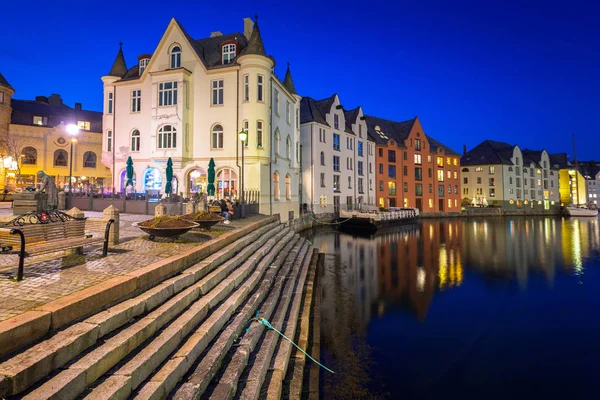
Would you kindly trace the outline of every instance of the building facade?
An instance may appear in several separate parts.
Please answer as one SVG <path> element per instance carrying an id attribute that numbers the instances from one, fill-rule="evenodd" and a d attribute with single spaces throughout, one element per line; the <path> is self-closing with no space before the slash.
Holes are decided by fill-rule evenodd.
<path id="1" fill-rule="evenodd" d="M 246 17 L 243 32 L 227 34 L 212 32 L 209 38 L 194 40 L 175 19 L 171 20 L 154 53 L 141 55 L 136 65 L 128 69 L 121 48 L 109 73 L 104 78 L 104 136 L 102 162 L 113 171 L 113 186 L 119 191 L 123 190 L 127 157 L 131 156 L 133 161 L 136 192 L 164 193 L 167 160 L 171 157 L 173 164 L 173 191 L 188 196 L 198 192 L 207 193 L 209 160 L 214 159 L 216 174 L 216 198 L 241 198 L 242 145 L 238 135 L 241 130 L 249 133 L 244 147 L 244 190 L 259 192 L 259 212 L 265 214 L 280 214 L 283 222 L 299 212 L 300 141 L 300 98 L 295 91 L 289 68 L 282 83 L 274 73 L 275 59 L 266 54 L 258 25 Z"/>
<path id="2" fill-rule="evenodd" d="M 586 187 L 587 205 L 598 205 L 600 190 L 600 164 L 593 161 L 583 162 L 578 163 L 578 167 L 580 172 L 585 179 L 586 183 Z"/>
<path id="3" fill-rule="evenodd" d="M 302 202 L 307 204 L 314 213 L 331 213 L 341 209 L 350 210 L 367 205 L 374 205 L 374 186 L 375 144 L 368 138 L 366 125 L 361 107 L 348 111 L 344 110 L 336 93 L 328 98 L 320 100 L 304 97 L 301 103 L 301 138 L 303 166 L 302 171 Z"/>
<path id="4" fill-rule="evenodd" d="M 461 212 L 460 177 L 460 156 L 456 152 L 427 135 L 424 131 L 417 116 L 409 121 L 397 122 L 367 115 L 365 119 L 370 137 L 376 142 L 376 173 L 376 184 L 375 188 L 377 203 L 380 207 L 414 207 L 425 213 L 430 212 Z"/>
<path id="5" fill-rule="evenodd" d="M 558 169 L 553 167 L 548 153 L 544 150 L 521 150 L 519 146 L 497 141 L 486 140 L 471 150 L 463 154 L 462 161 L 462 187 L 463 205 L 480 206 L 497 206 L 509 211 L 522 210 L 529 210 L 555 212 L 560 208 L 559 195 L 559 184 Z"/>
<path id="6" fill-rule="evenodd" d="M 102 113 L 82 109 L 81 103 L 76 103 L 74 108 L 65 105 L 58 93 L 50 96 L 37 96 L 35 100 L 20 100 L 12 99 L 13 90 L 8 92 L 2 84 L 4 78 L 0 77 L 0 90 L 5 95 L 0 95 L 0 132 L 2 152 L 2 177 L 0 188 L 11 191 L 20 190 L 25 187 L 37 185 L 37 172 L 41 170 L 52 176 L 59 188 L 68 188 L 71 158 L 71 136 L 66 131 L 67 124 L 77 124 L 81 129 L 74 140 L 72 157 L 73 165 L 72 172 L 73 180 L 72 185 L 75 191 L 96 189 L 101 190 L 111 177 L 110 170 L 100 163 L 102 148 Z"/>
<path id="7" fill-rule="evenodd" d="M 586 184 L 586 180 L 583 174 L 570 162 L 566 153 L 559 153 L 555 154 L 551 154 L 550 157 L 553 167 L 559 170 L 560 202 L 562 206 L 567 206 L 572 204 L 579 205 L 587 204 Z"/>

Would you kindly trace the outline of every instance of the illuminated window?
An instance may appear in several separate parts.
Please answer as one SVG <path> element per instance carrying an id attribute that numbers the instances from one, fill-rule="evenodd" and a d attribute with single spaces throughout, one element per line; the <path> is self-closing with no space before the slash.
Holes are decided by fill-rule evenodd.
<path id="1" fill-rule="evenodd" d="M 444 180 L 444 171 L 442 170 L 438 170 L 437 173 L 438 182 L 443 182 Z"/>
<path id="2" fill-rule="evenodd" d="M 88 121 L 77 121 L 77 124 L 80 129 L 85 130 L 90 130 L 90 122 Z"/>
<path id="3" fill-rule="evenodd" d="M 414 163 L 417 165 L 421 165 L 422 163 L 421 154 L 414 154 Z"/>
<path id="4" fill-rule="evenodd" d="M 444 164 L 444 162 L 443 157 L 437 157 L 437 165 L 439 166 L 443 166 Z"/>

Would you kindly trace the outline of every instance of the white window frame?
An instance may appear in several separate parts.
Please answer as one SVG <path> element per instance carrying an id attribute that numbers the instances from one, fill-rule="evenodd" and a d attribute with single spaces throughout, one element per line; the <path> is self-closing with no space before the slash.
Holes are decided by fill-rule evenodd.
<path id="1" fill-rule="evenodd" d="M 219 79 L 217 80 L 211 80 L 211 106 L 224 106 L 224 79 Z"/>
<path id="2" fill-rule="evenodd" d="M 222 51 L 222 61 L 223 65 L 225 65 L 233 63 L 233 61 L 236 55 L 236 44 L 227 44 L 223 46 Z"/>
<path id="3" fill-rule="evenodd" d="M 177 138 L 176 140 L 177 131 L 174 125 L 166 124 L 161 126 L 158 130 L 157 137 L 157 149 L 165 150 L 172 149 L 177 149 Z M 168 131 L 165 128 L 170 127 Z"/>
<path id="4" fill-rule="evenodd" d="M 296 125 L 296 129 L 299 130 L 300 128 L 300 109 L 298 108 L 296 108 L 296 122 L 295 120 Z"/>
<path id="5" fill-rule="evenodd" d="M 334 129 L 339 130 L 339 116 L 336 114 L 334 114 Z"/>
<path id="6" fill-rule="evenodd" d="M 107 152 L 112 152 L 112 138 L 113 140 L 112 134 L 112 130 L 107 130 Z"/>
<path id="7" fill-rule="evenodd" d="M 279 92 L 280 91 L 276 90 L 274 92 L 274 110 L 276 115 L 279 116 Z"/>
<path id="8" fill-rule="evenodd" d="M 134 129 L 131 133 L 130 142 L 131 146 L 130 147 L 130 151 L 133 152 L 139 152 L 140 150 L 140 145 L 141 135 L 138 129 Z"/>
<path id="9" fill-rule="evenodd" d="M 250 75 L 246 74 L 243 79 L 244 79 L 244 96 L 243 100 L 244 102 L 248 102 L 249 100 L 249 76 Z M 214 86 L 213 89 L 214 91 Z"/>
<path id="10" fill-rule="evenodd" d="M 286 100 L 286 120 L 288 125 L 291 125 L 291 115 L 290 106 L 291 106 L 290 102 Z"/>
<path id="11" fill-rule="evenodd" d="M 143 58 L 145 59 L 141 59 L 139 63 L 139 75 L 142 75 L 143 72 L 146 68 L 149 63 L 150 60 L 147 58 Z"/>
<path id="12" fill-rule="evenodd" d="M 141 89 L 135 89 L 131 91 L 131 113 L 136 113 L 141 111 Z"/>
<path id="13" fill-rule="evenodd" d="M 292 142 L 292 141 L 289 135 L 288 135 L 286 139 L 286 156 L 288 160 L 290 160 L 292 159 L 291 155 L 292 148 L 291 150 Z"/>
<path id="14" fill-rule="evenodd" d="M 257 77 L 257 101 L 260 102 L 264 102 L 264 75 L 258 74 Z"/>
<path id="15" fill-rule="evenodd" d="M 178 85 L 178 81 L 167 81 L 158 83 L 158 107 L 165 107 L 177 105 Z M 170 85 L 170 87 L 166 86 Z"/>
<path id="16" fill-rule="evenodd" d="M 258 120 L 257 123 L 257 136 L 256 134 L 257 140 L 257 148 L 262 148 L 263 146 L 263 127 L 264 125 L 262 120 Z"/>
<path id="17" fill-rule="evenodd" d="M 222 124 L 216 123 L 218 124 L 214 124 L 211 128 L 211 149 L 223 149 L 224 135 L 224 130 Z M 220 130 L 215 128 L 220 127 Z"/>
<path id="18" fill-rule="evenodd" d="M 107 114 L 113 114 L 113 92 L 109 92 L 108 95 L 108 101 L 107 110 Z"/>
<path id="19" fill-rule="evenodd" d="M 244 147 L 248 147 L 249 135 L 249 122 L 248 120 L 244 120 L 243 122 L 242 129 L 245 133 L 246 131 L 246 139 L 244 143 Z"/>
<path id="20" fill-rule="evenodd" d="M 170 68 L 172 69 L 181 67 L 181 52 L 182 54 L 181 46 L 178 44 L 173 44 L 169 53 L 170 53 Z"/>

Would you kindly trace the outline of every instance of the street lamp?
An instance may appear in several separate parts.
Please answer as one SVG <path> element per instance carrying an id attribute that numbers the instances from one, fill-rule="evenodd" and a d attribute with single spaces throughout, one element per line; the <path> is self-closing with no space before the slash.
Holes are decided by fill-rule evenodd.
<path id="1" fill-rule="evenodd" d="M 71 136 L 70 151 L 70 159 L 69 166 L 70 164 L 69 187 L 69 207 L 67 208 L 72 208 L 72 199 L 73 185 L 72 181 L 73 161 L 73 145 L 79 132 L 79 127 L 74 124 L 69 124 L 66 128 L 67 133 Z"/>
<path id="2" fill-rule="evenodd" d="M 244 183 L 244 150 L 246 141 L 248 136 L 247 132 L 242 130 L 239 134 L 239 138 L 241 142 L 242 151 L 241 166 L 241 218 L 245 218 L 245 206 Z"/>

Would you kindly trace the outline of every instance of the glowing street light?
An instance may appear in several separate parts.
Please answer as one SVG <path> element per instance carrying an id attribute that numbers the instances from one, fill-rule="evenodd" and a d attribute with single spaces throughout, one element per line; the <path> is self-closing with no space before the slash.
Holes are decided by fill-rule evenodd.
<path id="1" fill-rule="evenodd" d="M 70 160 L 69 164 L 70 166 L 69 189 L 69 207 L 67 208 L 72 208 L 72 202 L 73 182 L 72 184 L 73 179 L 72 175 L 73 165 L 73 144 L 77 141 L 76 137 L 79 133 L 79 127 L 74 124 L 69 124 L 66 128 L 67 133 L 71 136 L 70 151 Z"/>

